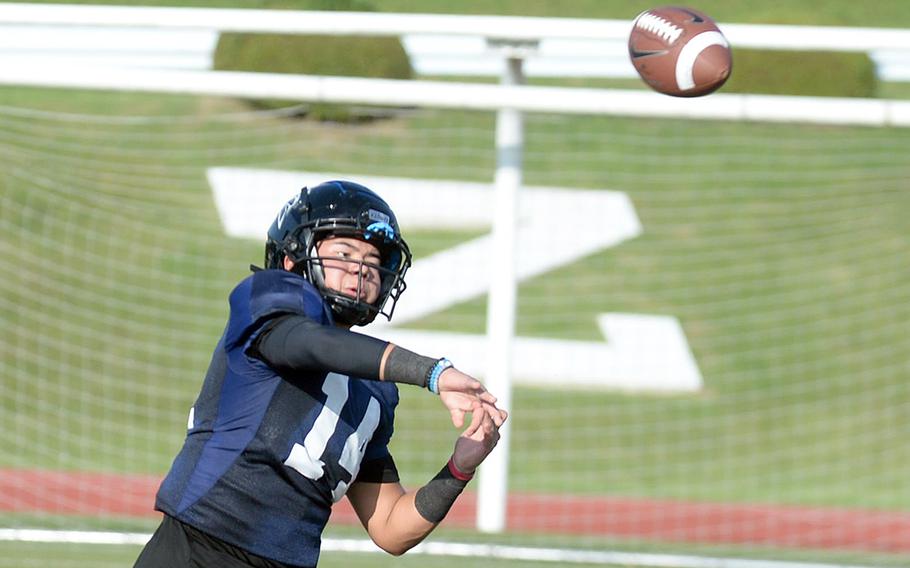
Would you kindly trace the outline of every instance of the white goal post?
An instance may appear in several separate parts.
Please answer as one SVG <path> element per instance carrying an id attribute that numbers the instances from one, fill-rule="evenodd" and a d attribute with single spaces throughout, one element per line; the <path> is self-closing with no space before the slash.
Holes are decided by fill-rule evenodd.
<path id="1" fill-rule="evenodd" d="M 371 81 L 369 90 L 349 79 L 257 76 L 255 85 L 242 75 L 183 72 L 177 76 L 167 72 L 133 74 L 66 67 L 15 65 L 14 61 L 0 69 L 0 84 L 13 84 L 192 93 L 256 97 L 267 93 L 269 97 L 308 101 L 327 101 L 366 104 L 418 104 L 445 107 L 496 109 L 507 104 L 521 110 L 613 114 L 672 116 L 693 118 L 906 126 L 910 123 L 910 103 L 897 101 L 715 94 L 710 99 L 680 100 L 651 93 L 590 89 L 558 89 L 534 87 L 497 88 L 488 86 L 416 81 Z M 534 43 L 546 38 L 582 40 L 626 40 L 631 21 L 560 18 L 226 9 L 27 4 L 11 3 L 0 6 L 0 25 L 51 26 L 87 26 L 245 32 L 389 36 L 441 34 L 482 37 L 499 42 L 517 42 L 532 56 Z M 851 51 L 867 52 L 878 49 L 910 50 L 910 31 L 895 29 L 736 24 L 721 24 L 732 45 L 752 48 Z M 500 51 L 494 47 L 490 57 L 497 57 Z"/>
<path id="2" fill-rule="evenodd" d="M 491 110 L 508 107 L 523 111 L 636 116 L 656 116 L 718 120 L 742 120 L 910 127 L 910 101 L 824 97 L 800 97 L 717 93 L 707 98 L 679 99 L 645 91 L 502 85 L 415 80 L 411 81 L 161 69 L 135 70 L 91 66 L 18 63 L 13 56 L 0 67 L 0 84 L 120 90 L 284 99 L 296 101 L 386 105 L 403 105 Z M 491 58 L 504 59 L 503 45 L 519 46 L 511 54 L 523 58 L 533 57 L 536 43 L 546 38 L 625 40 L 631 22 L 623 20 L 304 11 L 23 4 L 12 3 L 0 5 L 0 25 L 69 27 L 90 26 L 96 27 L 344 35 L 397 36 L 408 34 L 438 34 L 486 37 Z M 734 46 L 774 49 L 861 51 L 893 49 L 910 51 L 910 31 L 893 29 L 722 24 L 722 29 Z"/>

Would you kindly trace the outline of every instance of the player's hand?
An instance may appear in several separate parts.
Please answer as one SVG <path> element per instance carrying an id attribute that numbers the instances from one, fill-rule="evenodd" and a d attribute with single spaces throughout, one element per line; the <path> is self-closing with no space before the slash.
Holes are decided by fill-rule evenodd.
<path id="1" fill-rule="evenodd" d="M 461 435 L 456 442 L 453 457 L 454 464 L 458 470 L 468 475 L 473 474 L 475 470 L 494 449 L 500 438 L 499 429 L 503 422 L 497 424 L 493 418 L 494 414 L 499 414 L 504 422 L 507 417 L 504 411 L 492 412 L 488 410 L 483 412 L 474 412 L 470 426 Z"/>
<path id="2" fill-rule="evenodd" d="M 454 427 L 461 428 L 464 424 L 466 413 L 487 414 L 497 427 L 501 426 L 507 415 L 505 411 L 497 408 L 495 405 L 497 398 L 485 389 L 481 382 L 451 366 L 443 372 L 439 378 L 438 387 L 441 400 L 449 411 Z"/>

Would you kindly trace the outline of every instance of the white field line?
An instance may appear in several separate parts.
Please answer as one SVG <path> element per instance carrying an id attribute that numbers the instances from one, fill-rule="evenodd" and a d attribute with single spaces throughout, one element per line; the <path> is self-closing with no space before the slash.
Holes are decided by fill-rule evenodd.
<path id="1" fill-rule="evenodd" d="M 470 558 L 494 558 L 506 560 L 625 566 L 631 567 L 666 568 L 875 568 L 870 566 L 724 558 L 684 555 L 548 548 L 445 542 L 428 542 L 417 546 L 407 554 L 413 555 L 446 556 Z M 152 535 L 147 533 L 28 529 L 0 529 L 0 541 L 122 545 L 144 545 Z M 346 552 L 379 553 L 383 552 L 370 541 L 365 539 L 347 539 L 325 538 L 322 543 L 322 550 L 328 552 Z"/>

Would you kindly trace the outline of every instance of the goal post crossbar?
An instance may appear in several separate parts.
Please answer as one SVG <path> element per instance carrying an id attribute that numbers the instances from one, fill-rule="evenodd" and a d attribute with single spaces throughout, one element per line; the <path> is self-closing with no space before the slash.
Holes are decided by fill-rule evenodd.
<path id="1" fill-rule="evenodd" d="M 717 94 L 697 99 L 680 99 L 640 90 L 602 89 L 489 84 L 418 80 L 403 80 L 220 71 L 107 69 L 100 67 L 9 65 L 0 70 L 0 84 L 35 86 L 279 99 L 302 102 L 323 102 L 370 105 L 415 106 L 452 109 L 495 110 L 510 108 L 525 112 L 536 112 L 748 121 L 795 122 L 825 124 L 910 127 L 910 101 L 892 100 L 735 94 Z"/>

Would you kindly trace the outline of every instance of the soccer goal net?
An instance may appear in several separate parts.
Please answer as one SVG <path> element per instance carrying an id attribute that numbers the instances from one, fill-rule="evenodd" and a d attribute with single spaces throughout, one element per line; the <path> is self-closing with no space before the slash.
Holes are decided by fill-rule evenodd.
<path id="1" fill-rule="evenodd" d="M 531 114 L 527 116 L 515 263 L 518 282 L 505 532 L 490 536 L 476 532 L 474 492 L 464 496 L 442 528 L 440 539 L 566 550 L 619 551 L 891 565 L 910 554 L 910 388 L 909 132 L 898 129 Z M 264 232 L 281 203 L 302 187 L 334 176 L 365 181 L 401 213 L 402 228 L 417 260 L 397 325 L 373 330 L 482 374 L 488 276 L 492 263 L 510 261 L 488 245 L 493 215 L 494 113 L 389 108 L 349 123 L 323 122 L 284 111 L 257 111 L 234 99 L 5 88 L 0 98 L 0 526 L 22 528 L 149 531 L 156 523 L 153 493 L 183 440 L 189 412 L 227 315 L 227 294 L 262 259 Z M 404 386 L 392 448 L 406 487 L 419 487 L 445 463 L 457 435 L 438 400 Z M 342 503 L 329 528 L 344 535 L 356 519 Z"/>

